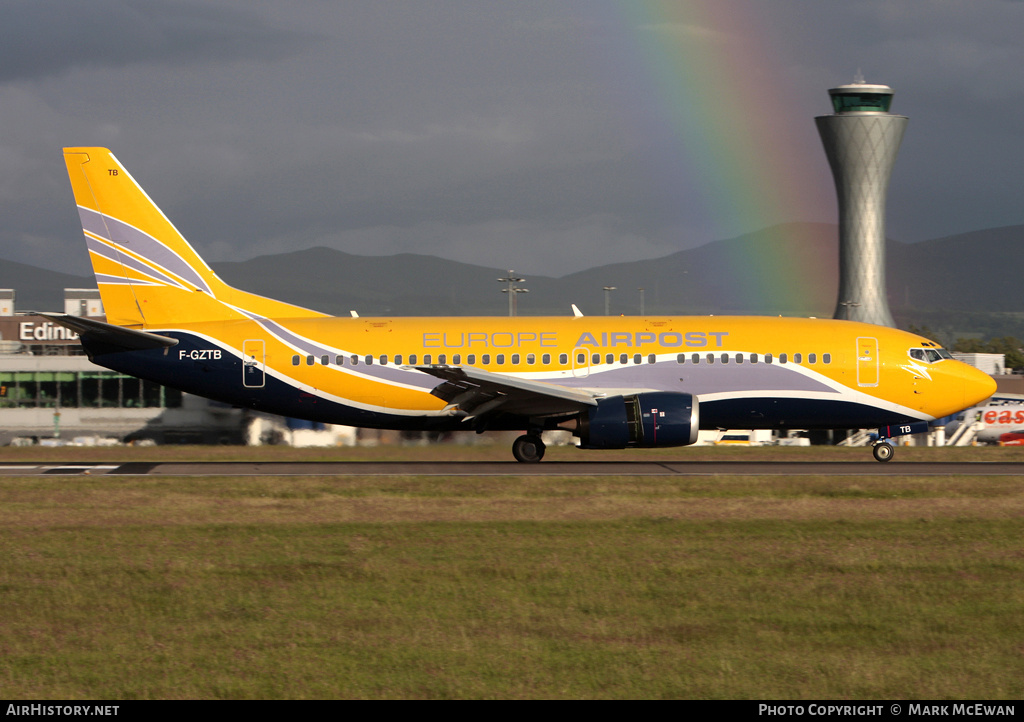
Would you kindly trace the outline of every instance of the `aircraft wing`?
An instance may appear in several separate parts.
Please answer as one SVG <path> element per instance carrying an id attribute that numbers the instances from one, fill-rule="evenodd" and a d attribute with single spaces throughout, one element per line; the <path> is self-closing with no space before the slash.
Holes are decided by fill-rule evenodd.
<path id="1" fill-rule="evenodd" d="M 468 415 L 466 420 L 483 416 L 491 412 L 501 412 L 532 416 L 553 416 L 575 413 L 589 407 L 597 406 L 597 397 L 590 393 L 550 383 L 523 379 L 489 372 L 470 367 L 440 366 L 416 366 L 418 370 L 444 380 L 430 392 Z"/>

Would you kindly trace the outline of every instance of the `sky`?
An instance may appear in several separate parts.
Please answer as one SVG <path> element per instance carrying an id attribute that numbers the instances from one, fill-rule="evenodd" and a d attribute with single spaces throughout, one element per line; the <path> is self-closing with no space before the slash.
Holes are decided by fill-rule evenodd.
<path id="1" fill-rule="evenodd" d="M 676 0 L 504 0 L 500 3 L 448 0 L 249 0 L 244 3 L 213 0 L 0 0 L 0 258 L 85 275 L 89 264 L 61 154 L 62 146 L 108 146 L 207 261 L 234 261 L 322 245 L 362 255 L 420 253 L 528 274 L 561 275 L 607 263 L 653 258 L 786 222 L 837 222 L 835 191 L 813 117 L 831 112 L 827 89 L 862 76 L 895 89 L 892 112 L 910 117 L 888 194 L 888 237 L 910 242 L 1024 222 L 1024 42 L 1024 3 L 1020 0 Z"/>

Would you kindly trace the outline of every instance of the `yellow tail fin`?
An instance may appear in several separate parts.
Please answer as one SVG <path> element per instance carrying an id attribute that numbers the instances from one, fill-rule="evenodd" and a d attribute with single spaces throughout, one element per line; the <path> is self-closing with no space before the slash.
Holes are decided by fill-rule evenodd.
<path id="1" fill-rule="evenodd" d="M 179 323 L 239 319 L 255 315 L 281 318 L 325 315 L 235 289 L 223 282 L 202 259 L 107 148 L 64 148 L 64 156 L 108 323 L 138 328 L 162 328 Z"/>

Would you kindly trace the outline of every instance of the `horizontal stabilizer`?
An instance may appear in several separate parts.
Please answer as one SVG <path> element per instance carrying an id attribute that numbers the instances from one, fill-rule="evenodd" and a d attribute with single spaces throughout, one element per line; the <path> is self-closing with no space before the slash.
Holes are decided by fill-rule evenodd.
<path id="1" fill-rule="evenodd" d="M 66 327 L 91 341 L 95 341 L 110 347 L 125 350 L 141 350 L 172 347 L 178 343 L 177 339 L 147 332 L 113 325 L 85 317 L 54 313 L 40 312 L 32 314 L 46 317 L 55 323 Z"/>

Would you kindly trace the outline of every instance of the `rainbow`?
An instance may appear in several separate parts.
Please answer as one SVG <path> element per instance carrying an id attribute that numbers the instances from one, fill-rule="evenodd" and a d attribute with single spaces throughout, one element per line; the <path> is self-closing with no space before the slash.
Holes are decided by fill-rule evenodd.
<path id="1" fill-rule="evenodd" d="M 794 115 L 796 104 L 782 68 L 781 53 L 770 46 L 771 38 L 759 16 L 770 9 L 728 0 L 647 0 L 614 3 L 615 20 L 623 29 L 615 60 L 619 73 L 628 73 L 641 101 L 627 113 L 660 137 L 672 139 L 651 179 L 687 194 L 699 194 L 707 214 L 702 226 L 710 241 L 731 238 L 787 222 L 835 222 L 835 194 L 827 174 L 827 164 L 811 118 Z M 765 309 L 817 307 L 825 297 L 823 312 L 828 313 L 834 301 L 836 279 L 835 250 L 821 239 L 822 227 L 798 225 L 788 230 L 796 235 L 811 234 L 787 245 L 796 256 L 779 257 L 776 244 L 734 258 L 734 285 L 746 306 Z M 823 112 L 828 112 L 823 90 Z"/>

